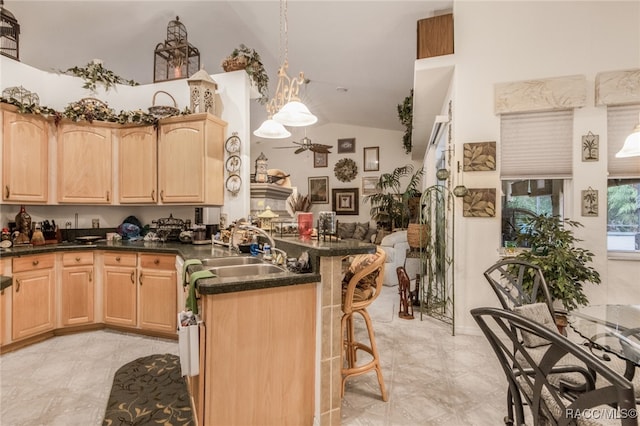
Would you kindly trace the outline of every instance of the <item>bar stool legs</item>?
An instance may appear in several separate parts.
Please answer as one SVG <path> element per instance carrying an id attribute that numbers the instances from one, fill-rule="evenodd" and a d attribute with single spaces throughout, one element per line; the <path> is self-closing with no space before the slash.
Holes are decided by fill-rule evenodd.
<path id="1" fill-rule="evenodd" d="M 379 355 L 376 344 L 371 319 L 366 309 L 359 309 L 343 315 L 341 323 L 342 331 L 344 337 L 343 352 L 343 359 L 347 366 L 342 368 L 342 383 L 341 396 L 344 396 L 345 385 L 347 378 L 363 374 L 375 369 L 382 396 L 382 400 L 386 402 L 388 398 L 382 374 Z M 353 315 L 359 313 L 364 319 L 366 325 L 370 346 L 355 340 L 354 323 Z M 372 360 L 363 365 L 357 365 L 357 350 L 361 350 L 368 353 L 372 356 Z"/>

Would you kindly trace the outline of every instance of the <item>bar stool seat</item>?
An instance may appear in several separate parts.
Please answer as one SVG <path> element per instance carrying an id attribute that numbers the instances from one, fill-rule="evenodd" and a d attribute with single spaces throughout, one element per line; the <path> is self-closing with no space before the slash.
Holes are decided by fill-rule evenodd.
<path id="1" fill-rule="evenodd" d="M 366 309 L 379 295 L 383 287 L 384 269 L 386 253 L 378 247 L 375 254 L 364 254 L 355 256 L 348 269 L 343 280 L 342 299 L 342 309 L 343 313 L 341 324 L 343 339 L 343 359 L 341 396 L 344 396 L 346 378 L 363 374 L 375 369 L 383 401 L 388 399 L 383 379 L 380 362 L 371 319 Z M 364 320 L 366 326 L 369 342 L 360 342 L 356 340 L 354 328 L 354 314 L 359 314 Z M 361 364 L 357 363 L 357 350 L 365 351 L 371 356 L 371 360 Z"/>

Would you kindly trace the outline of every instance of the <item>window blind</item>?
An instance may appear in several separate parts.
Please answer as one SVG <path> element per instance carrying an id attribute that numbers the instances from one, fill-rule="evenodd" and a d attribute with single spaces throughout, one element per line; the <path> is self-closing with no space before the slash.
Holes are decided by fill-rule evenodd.
<path id="1" fill-rule="evenodd" d="M 516 114 L 501 114 L 500 166 L 501 179 L 528 178 L 566 178 L 572 176 L 572 146 L 573 124 L 573 110 L 556 111 Z"/>
<path id="2" fill-rule="evenodd" d="M 625 178 L 640 177 L 640 157 L 616 158 L 615 155 L 622 147 L 626 138 L 638 123 L 640 111 L 640 104 L 635 105 L 617 106 L 607 106 L 607 150 L 609 178 Z"/>

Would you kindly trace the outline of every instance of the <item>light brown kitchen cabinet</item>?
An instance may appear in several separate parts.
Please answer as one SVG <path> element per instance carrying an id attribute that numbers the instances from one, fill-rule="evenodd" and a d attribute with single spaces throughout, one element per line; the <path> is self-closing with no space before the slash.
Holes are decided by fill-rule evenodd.
<path id="1" fill-rule="evenodd" d="M 49 168 L 48 161 L 49 123 L 45 118 L 37 115 L 18 113 L 15 107 L 2 104 L 1 112 L 2 124 L 2 164 L 3 168 L 2 181 L 2 200 L 9 202 L 34 203 L 46 203 L 48 199 Z"/>
<path id="2" fill-rule="evenodd" d="M 93 252 L 88 251 L 86 252 L 71 252 L 63 254 L 62 259 L 61 308 L 61 318 L 63 326 L 67 326 L 94 323 L 94 261 Z"/>
<path id="3" fill-rule="evenodd" d="M 62 203 L 106 204 L 112 203 L 112 188 L 113 184 L 112 171 L 113 166 L 112 153 L 112 132 L 115 125 L 108 123 L 87 123 L 63 122 L 58 126 L 57 143 L 57 167 L 58 201 Z"/>
<path id="4" fill-rule="evenodd" d="M 139 309 L 140 315 L 139 326 L 143 329 L 175 334 L 177 327 L 177 276 L 175 262 L 175 256 L 170 255 L 140 254 L 139 297 Z"/>
<path id="5" fill-rule="evenodd" d="M 117 252 L 104 252 L 104 259 L 103 277 L 104 295 L 103 301 L 104 305 L 104 323 L 109 324 L 132 327 L 136 327 L 137 323 L 136 311 L 137 303 L 137 256 L 135 253 Z"/>
<path id="6" fill-rule="evenodd" d="M 53 253 L 43 255 L 35 255 L 13 258 L 12 308 L 12 340 L 15 341 L 54 329 L 55 307 L 55 276 L 54 271 L 55 257 Z"/>
<path id="7" fill-rule="evenodd" d="M 160 194 L 160 203 L 167 204 L 180 204 L 199 203 L 207 205 L 222 205 L 224 201 L 224 136 L 227 123 L 208 113 L 200 113 L 176 117 L 172 117 L 160 120 L 158 139 L 158 181 Z"/>
<path id="8" fill-rule="evenodd" d="M 119 130 L 118 147 L 119 197 L 119 202 L 123 204 L 130 203 L 157 203 L 157 132 L 153 126 L 143 126 L 141 127 L 130 127 Z"/>

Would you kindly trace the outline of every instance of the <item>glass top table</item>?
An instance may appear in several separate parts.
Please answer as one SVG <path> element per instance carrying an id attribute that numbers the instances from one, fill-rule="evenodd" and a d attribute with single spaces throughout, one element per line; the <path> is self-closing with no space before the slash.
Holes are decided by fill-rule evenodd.
<path id="1" fill-rule="evenodd" d="M 570 311 L 568 318 L 570 327 L 580 336 L 586 340 L 586 345 L 593 349 L 617 356 L 628 363 L 625 373 L 626 378 L 633 378 L 635 371 L 640 365 L 640 305 L 593 305 Z"/>

